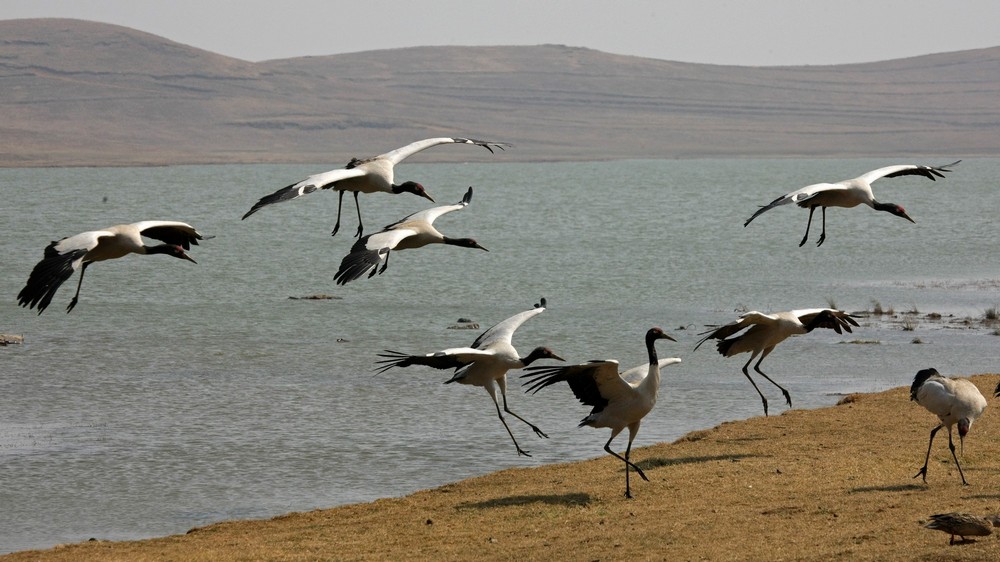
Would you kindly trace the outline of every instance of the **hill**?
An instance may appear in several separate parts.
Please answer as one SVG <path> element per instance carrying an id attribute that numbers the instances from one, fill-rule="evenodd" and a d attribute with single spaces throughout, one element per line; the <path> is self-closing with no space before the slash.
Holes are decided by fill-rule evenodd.
<path id="1" fill-rule="evenodd" d="M 1000 47 L 853 65 L 781 67 L 741 67 L 683 63 L 617 55 L 567 46 L 424 47 L 254 62 L 233 59 L 120 26 L 77 20 L 0 20 L 0 74 L 4 94 L 0 99 L 0 166 L 117 165 L 188 163 L 323 162 L 332 165 L 390 149 L 423 137 L 460 135 L 511 141 L 519 148 L 508 156 L 521 160 L 701 157 L 838 157 L 888 155 L 995 155 L 1000 146 Z M 465 151 L 431 151 L 420 156 L 423 161 L 489 157 Z"/>

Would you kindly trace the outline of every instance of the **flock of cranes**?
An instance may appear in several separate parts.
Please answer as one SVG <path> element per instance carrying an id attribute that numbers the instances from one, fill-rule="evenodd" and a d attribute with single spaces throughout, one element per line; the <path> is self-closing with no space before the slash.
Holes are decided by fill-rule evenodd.
<path id="1" fill-rule="evenodd" d="M 504 417 L 505 413 L 527 424 L 540 439 L 548 437 L 541 429 L 509 409 L 507 398 L 507 371 L 525 368 L 527 391 L 532 393 L 564 381 L 580 403 L 593 408 L 579 425 L 612 430 L 603 450 L 625 463 L 625 496 L 631 498 L 630 471 L 648 480 L 642 469 L 630 460 L 631 447 L 643 419 L 656 404 L 662 368 L 682 361 L 675 357 L 659 359 L 655 344 L 660 339 L 677 341 L 657 326 L 648 330 L 644 338 L 649 363 L 620 372 L 616 360 L 601 360 L 565 366 L 537 366 L 532 363 L 545 359 L 566 361 L 547 346 L 538 346 L 522 357 L 512 345 L 512 335 L 524 322 L 546 310 L 546 300 L 487 329 L 468 347 L 451 348 L 418 356 L 387 349 L 376 363 L 376 372 L 415 365 L 456 371 L 448 381 L 482 387 L 491 395 L 498 416 L 512 440 L 518 455 L 531 455 L 519 445 Z M 288 201 L 318 190 L 333 190 L 339 193 L 337 217 L 332 236 L 340 229 L 343 194 L 350 191 L 354 196 L 358 217 L 357 239 L 333 278 L 340 286 L 365 276 L 372 277 L 387 270 L 390 252 L 439 244 L 487 250 L 473 239 L 446 237 L 433 226 L 437 218 L 470 205 L 474 190 L 470 186 L 461 201 L 416 212 L 365 237 L 358 198 L 360 193 L 409 193 L 434 201 L 421 184 L 411 181 L 395 184 L 394 165 L 421 151 L 442 144 L 471 144 L 492 152 L 512 146 L 508 143 L 461 138 L 442 137 L 425 139 L 368 159 L 352 159 L 345 167 L 317 174 L 261 198 L 241 217 L 246 219 L 270 204 Z M 44 258 L 34 267 L 18 297 L 19 305 L 42 312 L 49 306 L 58 288 L 78 270 L 80 274 L 76 293 L 67 307 L 67 313 L 77 305 L 84 274 L 90 263 L 120 258 L 129 254 L 164 254 L 194 262 L 185 251 L 205 238 L 189 223 L 151 220 L 86 232 L 52 242 L 44 251 Z M 760 363 L 785 339 L 821 328 L 850 332 L 859 324 L 850 314 L 830 307 L 770 313 L 750 311 L 729 324 L 706 331 L 694 350 L 710 339 L 718 340 L 717 349 L 723 357 L 751 353 L 741 370 L 760 396 L 766 416 L 769 404 L 747 369 L 756 357 L 755 372 L 780 389 L 790 408 L 790 393 L 761 370 Z M 899 205 L 876 201 L 870 184 L 881 178 L 917 175 L 934 180 L 950 170 L 958 161 L 945 166 L 897 165 L 877 169 L 850 180 L 806 186 L 782 196 L 757 210 L 743 226 L 772 208 L 792 203 L 809 210 L 809 222 L 799 247 L 807 241 L 814 210 L 821 208 L 824 228 L 816 246 L 826 241 L 826 207 L 854 207 L 862 204 L 913 221 Z M 944 378 L 931 368 L 917 374 L 910 396 L 940 418 L 941 424 L 931 431 L 930 441 L 942 426 L 949 429 L 949 445 L 964 484 L 965 480 L 951 441 L 951 427 L 957 424 L 961 440 L 986 406 L 986 399 L 966 380 Z M 612 441 L 627 427 L 629 439 L 623 456 L 611 449 Z M 158 245 L 145 245 L 143 237 L 161 241 Z M 926 478 L 927 462 L 917 475 Z"/>

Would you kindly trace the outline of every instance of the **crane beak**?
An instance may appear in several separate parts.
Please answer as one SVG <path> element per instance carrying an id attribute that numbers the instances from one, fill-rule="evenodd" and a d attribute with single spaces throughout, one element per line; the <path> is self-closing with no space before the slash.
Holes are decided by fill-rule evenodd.
<path id="1" fill-rule="evenodd" d="M 184 259 L 196 264 L 197 264 L 197 262 L 187 254 L 185 252 L 181 257 Z"/>
<path id="2" fill-rule="evenodd" d="M 565 359 L 558 355 L 554 353 L 551 353 L 550 356 L 551 359 L 553 359 L 565 362 Z"/>
<path id="3" fill-rule="evenodd" d="M 436 202 L 435 201 L 425 190 L 422 194 L 421 192 L 421 196 L 427 199 L 432 202 Z"/>
<path id="4" fill-rule="evenodd" d="M 676 342 L 677 340 L 673 337 L 665 333 L 663 333 L 662 337 L 665 339 Z"/>

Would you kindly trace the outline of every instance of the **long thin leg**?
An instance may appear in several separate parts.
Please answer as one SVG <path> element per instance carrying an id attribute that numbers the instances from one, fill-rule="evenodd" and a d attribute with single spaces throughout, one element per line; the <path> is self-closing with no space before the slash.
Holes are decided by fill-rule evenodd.
<path id="1" fill-rule="evenodd" d="M 629 430 L 630 430 L 629 441 L 626 450 L 626 454 L 624 457 L 613 451 L 610 447 L 612 440 L 617 436 L 618 432 L 613 431 L 611 436 L 604 446 L 604 450 L 608 453 L 623 461 L 626 465 L 625 469 L 626 473 L 626 485 L 625 498 L 632 498 L 630 490 L 629 467 L 635 470 L 643 480 L 648 481 L 648 479 L 642 470 L 636 465 L 629 460 L 630 450 L 633 439 L 634 441 L 635 432 L 630 425 Z M 637 431 L 639 426 L 635 426 Z"/>
<path id="2" fill-rule="evenodd" d="M 949 427 L 949 448 L 952 454 L 953 458 L 960 473 L 961 478 L 964 485 L 968 485 L 958 459 L 955 453 L 955 448 L 953 443 L 951 427 Z"/>
<path id="3" fill-rule="evenodd" d="M 810 207 L 809 214 L 806 231 L 804 236 L 799 245 L 800 247 L 804 245 L 808 238 L 810 228 L 814 210 L 815 210 L 815 206 Z"/>
<path id="4" fill-rule="evenodd" d="M 820 237 L 817 243 L 817 247 L 821 246 L 825 240 L 825 213 L 826 209 L 825 205 L 822 209 L 822 232 Z"/>
<path id="5" fill-rule="evenodd" d="M 78 286 L 75 294 L 68 306 L 66 312 L 69 313 L 76 305 L 78 301 L 78 297 L 80 292 L 85 271 L 91 262 L 85 262 L 81 268 L 80 277 L 78 281 Z"/>
<path id="6" fill-rule="evenodd" d="M 763 360 L 770 352 L 774 348 L 772 347 L 764 351 L 760 359 L 754 366 L 754 370 L 775 386 L 780 389 L 785 399 L 788 406 L 791 407 L 792 405 L 789 392 L 779 384 L 774 381 L 760 369 L 760 365 Z"/>
<path id="7" fill-rule="evenodd" d="M 503 411 L 504 411 L 527 424 L 536 435 L 548 439 L 549 437 L 545 432 L 540 429 L 534 424 L 511 411 L 507 406 L 507 393 L 501 385 L 500 389 L 500 393 L 503 397 Z"/>
<path id="8" fill-rule="evenodd" d="M 489 388 L 487 389 L 496 407 L 497 415 L 507 431 L 516 447 L 517 452 L 519 456 L 524 455 L 522 456 L 532 457 L 529 453 L 521 448 L 517 442 L 513 434 L 505 420 L 501 412 L 499 404 L 495 395 L 495 391 Z"/>
<path id="9" fill-rule="evenodd" d="M 339 189 L 338 194 L 338 207 L 337 220 L 335 225 L 332 231 L 331 236 L 335 236 L 340 228 L 342 202 L 344 191 Z"/>
<path id="10" fill-rule="evenodd" d="M 768 414 L 768 402 L 766 398 L 760 390 L 752 378 L 749 374 L 747 369 L 750 364 L 753 360 L 755 356 L 753 354 L 751 357 L 743 367 L 742 371 L 745 376 L 750 382 L 761 398 L 765 415 L 766 417 Z"/>
<path id="11" fill-rule="evenodd" d="M 354 193 L 354 197 L 359 223 L 356 236 L 358 238 L 362 237 L 363 230 L 363 226 L 362 222 L 358 197 L 360 192 L 356 191 L 352 193 Z"/>
<path id="12" fill-rule="evenodd" d="M 923 476 L 923 480 L 926 484 L 926 477 L 930 453 L 933 440 L 937 431 L 941 429 L 944 425 L 939 425 L 930 431 L 930 438 L 924 465 L 913 478 L 915 478 L 918 476 Z M 963 478 L 964 481 L 964 475 Z"/>

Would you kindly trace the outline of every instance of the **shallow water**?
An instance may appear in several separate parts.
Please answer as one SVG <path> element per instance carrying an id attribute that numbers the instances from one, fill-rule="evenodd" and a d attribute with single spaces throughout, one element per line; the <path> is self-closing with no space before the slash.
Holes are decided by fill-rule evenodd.
<path id="1" fill-rule="evenodd" d="M 471 206 L 441 218 L 435 226 L 450 236 L 473 236 L 490 252 L 440 247 L 396 253 L 386 274 L 338 288 L 331 279 L 352 241 L 356 218 L 348 196 L 341 233 L 331 238 L 336 196 L 322 192 L 264 210 L 243 222 L 239 217 L 262 195 L 330 165 L 0 170 L 7 243 L 0 280 L 0 332 L 24 334 L 25 344 L 0 350 L 0 553 L 91 539 L 128 539 L 177 533 L 222 519 L 256 518 L 401 494 L 494 470 L 601 456 L 607 431 L 575 427 L 587 412 L 563 386 L 525 397 L 515 376 L 510 379 L 510 407 L 549 434 L 543 441 L 514 418 L 508 423 L 532 458 L 517 457 L 485 391 L 442 383 L 450 373 L 415 367 L 372 376 L 375 354 L 387 348 L 416 353 L 470 344 L 479 331 L 448 329 L 464 316 L 486 327 L 547 298 L 549 309 L 520 328 L 513 343 L 523 352 L 545 344 L 571 361 L 617 357 L 626 367 L 645 361 L 642 336 L 651 325 L 661 325 L 680 341 L 658 343 L 659 355 L 684 358 L 666 371 L 659 404 L 644 423 L 635 446 L 677 438 L 688 431 L 762 413 L 760 401 L 739 370 L 748 356 L 723 359 L 708 345 L 692 352 L 704 325 L 727 322 L 743 309 L 778 310 L 834 305 L 854 312 L 880 306 L 919 313 L 911 332 L 901 322 L 866 317 L 854 334 L 815 333 L 783 343 L 762 366 L 791 392 L 795 408 L 833 404 L 840 394 L 906 385 L 919 368 L 934 366 L 948 375 L 1000 371 L 1000 339 L 987 327 L 959 322 L 1000 304 L 1000 266 L 995 235 L 1000 159 L 966 159 L 944 181 L 910 177 L 876 182 L 876 197 L 904 205 L 916 224 L 865 208 L 830 210 L 826 244 L 798 247 L 808 213 L 788 206 L 767 212 L 745 229 L 741 223 L 759 206 L 800 185 L 849 177 L 892 163 L 882 160 L 703 160 L 525 164 L 505 162 L 503 153 L 494 164 L 401 164 L 398 179 L 419 179 L 441 205 L 459 201 L 469 184 L 476 190 Z M 212 238 L 191 251 L 198 265 L 162 257 L 131 257 L 89 268 L 78 307 L 64 314 L 77 278 L 71 279 L 42 316 L 17 307 L 15 297 L 48 241 L 87 230 L 151 218 L 187 221 Z M 367 232 L 429 205 L 411 195 L 361 197 Z M 774 415 L 786 410 L 779 393 L 763 381 Z M 289 300 L 319 292 L 334 300 Z"/>

